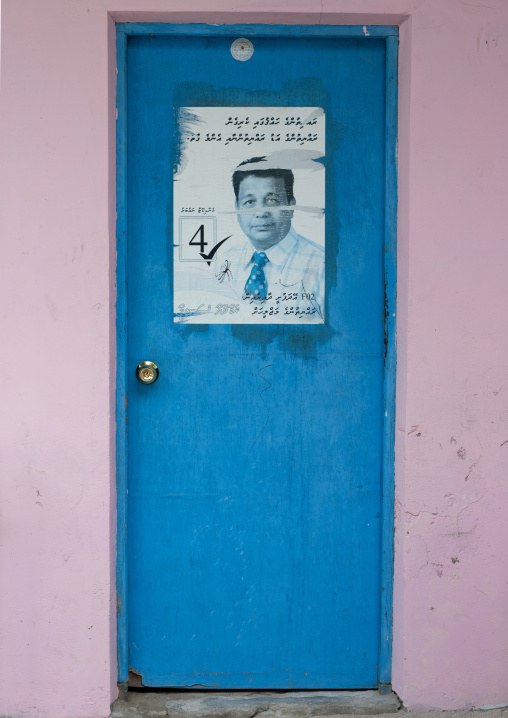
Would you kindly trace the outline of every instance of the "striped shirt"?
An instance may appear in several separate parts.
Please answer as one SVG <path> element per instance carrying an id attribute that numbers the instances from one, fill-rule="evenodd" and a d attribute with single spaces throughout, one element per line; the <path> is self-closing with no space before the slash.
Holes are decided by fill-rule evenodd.
<path id="1" fill-rule="evenodd" d="M 324 285 L 325 255 L 322 247 L 298 234 L 292 227 L 285 238 L 267 250 L 256 250 L 247 238 L 233 244 L 218 256 L 220 264 L 227 260 L 232 279 L 230 283 L 239 297 L 243 295 L 245 284 L 251 272 L 254 252 L 264 251 L 269 260 L 263 268 L 267 282 L 267 291 L 272 293 L 274 299 L 283 292 L 298 294 L 298 301 L 309 300 L 317 308 L 320 315 L 324 318 Z"/>

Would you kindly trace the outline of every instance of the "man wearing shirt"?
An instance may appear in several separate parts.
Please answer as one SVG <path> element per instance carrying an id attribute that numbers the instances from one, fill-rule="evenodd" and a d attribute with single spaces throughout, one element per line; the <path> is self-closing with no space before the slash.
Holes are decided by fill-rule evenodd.
<path id="1" fill-rule="evenodd" d="M 238 295 L 251 304 L 259 300 L 258 304 L 274 302 L 281 303 L 281 314 L 288 313 L 289 302 L 284 307 L 284 302 L 289 298 L 293 307 L 308 307 L 316 319 L 324 320 L 324 251 L 322 247 L 296 233 L 292 226 L 293 211 L 291 207 L 297 204 L 293 193 L 294 177 L 292 170 L 279 168 L 262 168 L 263 158 L 252 158 L 238 166 L 232 177 L 238 222 L 247 239 L 232 245 L 220 258 L 223 263 L 227 260 L 228 275 Z"/>

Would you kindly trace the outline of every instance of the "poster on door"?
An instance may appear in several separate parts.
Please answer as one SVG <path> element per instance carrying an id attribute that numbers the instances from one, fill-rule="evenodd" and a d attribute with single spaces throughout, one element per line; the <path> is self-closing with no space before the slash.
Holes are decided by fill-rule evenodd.
<path id="1" fill-rule="evenodd" d="M 181 107 L 177 117 L 177 152 L 174 176 L 174 322 L 194 324 L 322 324 L 325 319 L 325 113 L 319 107 Z"/>

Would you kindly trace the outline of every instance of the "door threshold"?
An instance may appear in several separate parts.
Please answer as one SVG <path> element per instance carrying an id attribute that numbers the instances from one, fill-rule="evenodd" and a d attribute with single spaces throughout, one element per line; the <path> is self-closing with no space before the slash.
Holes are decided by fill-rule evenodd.
<path id="1" fill-rule="evenodd" d="M 376 690 L 338 691 L 239 691 L 229 692 L 207 691 L 198 692 L 188 691 L 168 692 L 159 690 L 152 692 L 128 691 L 125 698 L 118 699 L 112 706 L 111 718 L 253 718 L 260 715 L 264 718 L 311 718 L 315 716 L 326 718 L 347 714 L 364 715 L 374 715 L 397 712 L 402 705 L 395 693 Z"/>

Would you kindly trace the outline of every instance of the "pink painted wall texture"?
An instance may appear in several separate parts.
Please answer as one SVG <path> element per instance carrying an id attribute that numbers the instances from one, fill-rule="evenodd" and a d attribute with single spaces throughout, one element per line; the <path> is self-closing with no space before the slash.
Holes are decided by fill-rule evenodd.
<path id="1" fill-rule="evenodd" d="M 409 709 L 446 709 L 508 704 L 508 402 L 508 132 L 508 5 L 505 0 L 256 0 L 185 0 L 186 13 L 175 0 L 122 0 L 112 6 L 105 0 L 3 0 L 1 114 L 0 211 L 3 276 L 1 306 L 3 366 L 0 376 L 3 397 L 0 562 L 0 715 L 52 718 L 96 718 L 107 716 L 116 692 L 115 618 L 114 367 L 114 19 L 163 21 L 400 24 L 398 371 L 396 439 L 396 531 L 393 686 Z"/>

